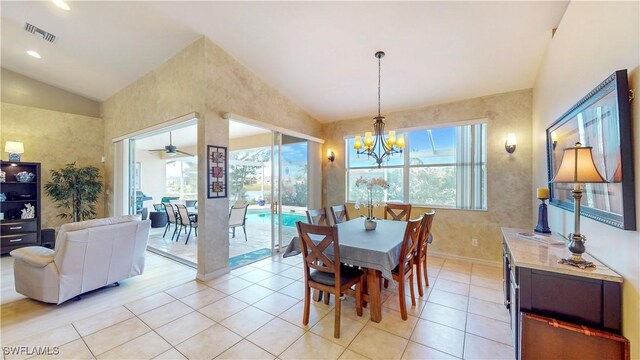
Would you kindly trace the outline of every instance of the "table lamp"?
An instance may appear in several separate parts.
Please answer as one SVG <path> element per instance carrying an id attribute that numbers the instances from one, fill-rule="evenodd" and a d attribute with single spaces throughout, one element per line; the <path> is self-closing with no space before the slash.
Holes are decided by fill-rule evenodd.
<path id="1" fill-rule="evenodd" d="M 5 152 L 9 153 L 9 161 L 13 161 L 18 162 L 20 161 L 21 154 L 24 153 L 24 147 L 22 142 L 8 141 L 5 144 Z"/>
<path id="2" fill-rule="evenodd" d="M 575 147 L 565 148 L 560 166 L 556 175 L 551 182 L 556 183 L 571 183 L 575 184 L 572 194 L 574 199 L 574 205 L 575 227 L 574 233 L 569 234 L 569 241 L 567 246 L 572 256 L 558 261 L 561 263 L 579 267 L 583 269 L 596 266 L 594 264 L 583 259 L 582 255 L 585 251 L 585 245 L 586 237 L 580 233 L 580 203 L 582 195 L 581 183 L 605 183 L 607 182 L 601 175 L 597 169 L 593 160 L 591 147 L 584 147 L 578 142 Z"/>

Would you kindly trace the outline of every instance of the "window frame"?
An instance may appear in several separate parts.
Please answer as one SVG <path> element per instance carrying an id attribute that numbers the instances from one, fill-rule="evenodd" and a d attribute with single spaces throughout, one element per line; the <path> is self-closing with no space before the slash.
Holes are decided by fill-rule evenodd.
<path id="1" fill-rule="evenodd" d="M 482 118 L 473 120 L 452 122 L 406 128 L 396 130 L 396 134 L 404 134 L 406 143 L 406 146 L 402 153 L 404 160 L 403 165 L 394 165 L 386 166 L 383 164 L 380 168 L 395 169 L 403 169 L 403 203 L 409 203 L 410 193 L 410 172 L 412 168 L 444 167 L 449 166 L 456 168 L 460 166 L 456 163 L 421 164 L 411 165 L 410 160 L 410 140 L 409 134 L 412 132 L 444 128 L 468 126 L 480 125 L 484 125 L 485 129 L 484 136 L 478 136 L 472 126 L 472 141 L 476 141 L 479 139 L 483 141 L 484 153 L 477 154 L 475 142 L 471 147 L 470 159 L 473 159 L 473 163 L 469 164 L 471 168 L 471 180 L 473 183 L 470 190 L 471 194 L 472 202 L 476 202 L 478 189 L 482 189 L 483 184 L 486 189 L 484 197 L 479 200 L 479 208 L 465 208 L 438 204 L 418 203 L 410 203 L 414 206 L 441 209 L 472 211 L 488 211 L 488 186 L 487 177 L 488 169 L 487 165 L 488 161 L 488 151 L 487 142 L 489 127 L 488 119 Z M 345 172 L 345 199 L 347 203 L 353 202 L 349 200 L 349 170 L 374 170 L 379 168 L 374 162 L 371 167 L 349 167 L 349 158 L 350 150 L 348 140 L 353 138 L 358 135 L 343 135 L 344 147 L 346 157 L 344 170 Z M 476 166 L 484 166 L 485 170 L 483 176 L 476 176 Z M 474 161 L 477 159 L 481 160 L 478 162 Z"/>

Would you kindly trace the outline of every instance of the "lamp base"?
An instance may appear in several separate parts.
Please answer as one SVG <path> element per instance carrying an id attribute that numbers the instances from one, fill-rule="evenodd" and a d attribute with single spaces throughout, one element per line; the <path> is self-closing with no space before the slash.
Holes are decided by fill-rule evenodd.
<path id="1" fill-rule="evenodd" d="M 21 154 L 19 153 L 9 153 L 9 161 L 18 162 L 20 162 L 21 158 Z"/>
<path id="2" fill-rule="evenodd" d="M 596 265 L 592 262 L 587 261 L 585 260 L 580 256 L 571 255 L 573 256 L 562 259 L 558 260 L 558 263 L 563 264 L 565 264 L 580 268 L 581 269 L 596 268 Z"/>

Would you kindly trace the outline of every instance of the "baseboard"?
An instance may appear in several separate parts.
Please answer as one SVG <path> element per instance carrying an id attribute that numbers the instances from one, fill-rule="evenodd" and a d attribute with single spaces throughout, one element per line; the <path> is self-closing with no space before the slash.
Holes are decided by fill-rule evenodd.
<path id="1" fill-rule="evenodd" d="M 428 255 L 438 257 L 455 260 L 461 260 L 477 264 L 498 267 L 502 267 L 502 262 L 475 258 L 463 256 L 447 253 L 443 253 L 435 251 L 429 250 Z"/>
<path id="2" fill-rule="evenodd" d="M 198 272 L 196 279 L 200 281 L 208 281 L 218 277 L 226 274 L 230 272 L 230 268 L 227 266 L 223 268 L 222 268 L 210 273 L 206 274 L 202 274 Z"/>

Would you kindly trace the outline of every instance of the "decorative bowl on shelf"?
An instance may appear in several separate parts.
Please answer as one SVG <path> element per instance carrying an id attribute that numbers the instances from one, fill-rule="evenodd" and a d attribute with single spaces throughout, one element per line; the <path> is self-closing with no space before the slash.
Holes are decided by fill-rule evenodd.
<path id="1" fill-rule="evenodd" d="M 23 171 L 21 172 L 20 172 L 15 175 L 18 182 L 32 182 L 34 179 L 36 174 L 24 171 Z"/>

